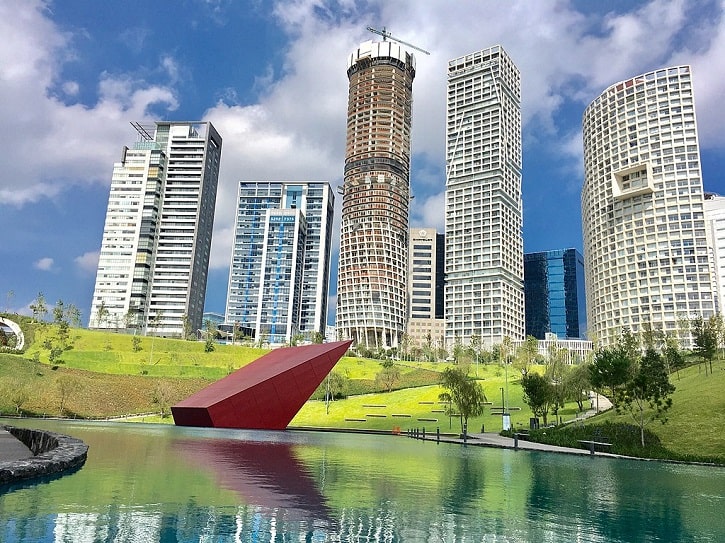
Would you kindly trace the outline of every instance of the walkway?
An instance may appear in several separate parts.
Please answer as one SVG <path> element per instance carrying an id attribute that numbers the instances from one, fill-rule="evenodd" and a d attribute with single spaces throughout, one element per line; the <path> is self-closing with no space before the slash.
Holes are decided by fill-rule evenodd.
<path id="1" fill-rule="evenodd" d="M 6 430 L 0 428 L 0 464 L 7 462 L 12 462 L 29 458 L 34 456 L 31 450 Z"/>

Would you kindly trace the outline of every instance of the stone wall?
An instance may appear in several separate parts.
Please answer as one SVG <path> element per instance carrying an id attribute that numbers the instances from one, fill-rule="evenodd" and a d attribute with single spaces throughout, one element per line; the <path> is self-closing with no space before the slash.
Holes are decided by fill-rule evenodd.
<path id="1" fill-rule="evenodd" d="M 81 440 L 60 434 L 46 431 L 6 426 L 4 428 L 29 448 L 35 456 L 25 459 L 8 462 L 0 462 L 0 485 L 21 480 L 54 474 L 83 465 L 86 461 L 88 446 Z"/>

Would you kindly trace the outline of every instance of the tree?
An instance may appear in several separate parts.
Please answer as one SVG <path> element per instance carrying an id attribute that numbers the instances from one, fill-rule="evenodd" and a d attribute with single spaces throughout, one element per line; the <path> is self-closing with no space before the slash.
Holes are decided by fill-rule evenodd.
<path id="1" fill-rule="evenodd" d="M 665 348 L 663 354 L 668 373 L 676 370 L 679 380 L 679 370 L 685 366 L 685 359 L 679 347 L 679 343 L 675 336 L 668 335 L 665 340 Z"/>
<path id="2" fill-rule="evenodd" d="M 658 351 L 662 350 L 665 340 L 665 335 L 662 330 L 653 328 L 649 320 L 642 323 L 641 336 L 643 345 L 646 350 L 653 350 Z"/>
<path id="3" fill-rule="evenodd" d="M 168 382 L 160 381 L 156 386 L 153 392 L 152 399 L 152 403 L 158 405 L 161 418 L 165 418 L 170 410 L 171 399 L 173 395 L 173 391 Z"/>
<path id="4" fill-rule="evenodd" d="M 547 417 L 551 404 L 555 401 L 554 388 L 550 379 L 535 372 L 530 372 L 521 378 L 521 384 L 523 391 L 523 398 L 525 402 L 530 408 L 535 417 L 541 417 L 545 426 L 547 423 Z"/>
<path id="5" fill-rule="evenodd" d="M 712 374 L 712 360 L 717 353 L 718 343 L 718 334 L 719 328 L 717 319 L 713 316 L 706 320 L 699 316 L 691 321 L 691 327 L 694 343 L 694 353 L 698 355 L 705 363 L 705 372 L 707 375 L 708 363 Z"/>
<path id="6" fill-rule="evenodd" d="M 78 328 L 81 326 L 81 313 L 77 306 L 73 304 L 68 304 L 66 311 L 66 315 L 69 322 L 73 327 Z"/>
<path id="7" fill-rule="evenodd" d="M 393 387 L 400 379 L 400 372 L 392 363 L 388 365 L 383 364 L 383 369 L 375 376 L 375 380 L 378 385 L 383 387 L 387 392 L 391 392 Z"/>
<path id="8" fill-rule="evenodd" d="M 566 374 L 564 378 L 564 388 L 568 397 L 576 402 L 580 413 L 584 408 L 583 403 L 588 396 L 589 391 L 591 388 L 589 367 L 588 364 L 579 364 Z"/>
<path id="9" fill-rule="evenodd" d="M 154 345 L 156 334 L 156 330 L 162 320 L 163 316 L 163 311 L 159 310 L 149 322 L 147 328 L 147 334 L 149 326 L 152 331 L 152 340 L 151 344 L 149 360 L 149 364 L 153 364 L 152 360 L 153 356 Z M 100 307 L 99 310 L 100 313 Z"/>
<path id="10" fill-rule="evenodd" d="M 559 408 L 564 406 L 567 395 L 564 382 L 569 368 L 565 361 L 566 349 L 559 347 L 553 343 L 548 350 L 548 358 L 546 366 L 545 377 L 548 378 L 552 386 L 553 400 L 550 405 L 553 414 L 557 417 Z"/>
<path id="11" fill-rule="evenodd" d="M 349 379 L 347 376 L 337 371 L 332 371 L 329 375 L 329 387 L 330 399 L 334 401 L 335 397 L 339 397 L 343 396 Z"/>
<path id="12" fill-rule="evenodd" d="M 52 310 L 54 324 L 58 325 L 65 321 L 65 311 L 64 302 L 60 298 L 56 303 Z"/>
<path id="13" fill-rule="evenodd" d="M 516 351 L 516 356 L 514 360 L 514 367 L 518 369 L 522 375 L 527 375 L 531 365 L 534 364 L 538 356 L 538 340 L 536 337 L 529 335 L 522 344 Z"/>
<path id="14" fill-rule="evenodd" d="M 142 350 L 141 343 L 141 338 L 138 336 L 134 335 L 133 337 L 132 335 L 132 348 L 133 352 L 138 352 Z"/>
<path id="15" fill-rule="evenodd" d="M 595 354 L 593 363 L 589 367 L 589 379 L 594 389 L 600 392 L 609 389 L 609 398 L 616 404 L 618 393 L 629 380 L 634 368 L 635 359 L 628 351 L 627 344 L 620 343 L 614 347 L 601 349 Z"/>
<path id="16" fill-rule="evenodd" d="M 57 379 L 57 383 L 59 398 L 59 411 L 61 416 L 63 415 L 68 399 L 76 393 L 80 388 L 80 384 L 75 377 L 68 375 L 62 375 Z"/>
<path id="17" fill-rule="evenodd" d="M 33 314 L 33 318 L 37 321 L 44 321 L 45 316 L 47 313 L 47 307 L 45 302 L 45 298 L 42 292 L 39 292 L 34 303 L 31 303 L 29 306 Z"/>
<path id="18" fill-rule="evenodd" d="M 8 385 L 5 391 L 6 396 L 16 410 L 16 414 L 19 414 L 22 407 L 29 399 L 30 393 L 28 386 L 25 383 L 18 379 L 13 379 Z"/>
<path id="19" fill-rule="evenodd" d="M 205 351 L 207 353 L 213 352 L 215 349 L 215 345 L 214 338 L 216 334 L 216 327 L 210 319 L 207 319 L 205 323 L 206 332 Z"/>
<path id="20" fill-rule="evenodd" d="M 192 324 L 190 318 L 185 312 L 182 316 L 183 339 L 188 340 L 192 339 Z"/>
<path id="21" fill-rule="evenodd" d="M 105 300 L 102 300 L 97 310 L 96 315 L 96 321 L 99 328 L 103 327 L 103 325 L 107 320 L 110 314 L 108 308 L 106 307 Z"/>
<path id="22" fill-rule="evenodd" d="M 311 340 L 313 344 L 322 344 L 324 341 L 324 335 L 319 331 L 314 331 L 311 336 Z"/>
<path id="23" fill-rule="evenodd" d="M 467 375 L 467 369 L 463 368 L 456 368 L 448 367 L 442 373 L 441 386 L 446 389 L 446 392 L 439 394 L 440 401 L 448 402 L 447 415 L 452 416 L 452 407 L 455 406 L 460 418 L 462 434 L 466 431 L 469 418 L 479 416 L 483 413 L 486 396 L 480 383 Z"/>
<path id="24" fill-rule="evenodd" d="M 649 422 L 659 419 L 663 424 L 667 421 L 665 414 L 672 404 L 672 400 L 669 396 L 674 392 L 675 388 L 670 382 L 662 356 L 652 349 L 648 349 L 641 359 L 633 376 L 627 383 L 620 397 L 620 401 L 617 405 L 617 411 L 626 411 L 630 413 L 640 429 L 640 438 L 641 444 L 644 448 L 644 428 Z"/>

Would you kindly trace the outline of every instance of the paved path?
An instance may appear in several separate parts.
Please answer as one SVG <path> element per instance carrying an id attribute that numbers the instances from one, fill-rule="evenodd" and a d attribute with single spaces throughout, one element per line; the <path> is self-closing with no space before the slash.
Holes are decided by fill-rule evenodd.
<path id="1" fill-rule="evenodd" d="M 31 450 L 6 430 L 0 428 L 0 463 L 11 462 L 28 458 L 34 456 Z"/>

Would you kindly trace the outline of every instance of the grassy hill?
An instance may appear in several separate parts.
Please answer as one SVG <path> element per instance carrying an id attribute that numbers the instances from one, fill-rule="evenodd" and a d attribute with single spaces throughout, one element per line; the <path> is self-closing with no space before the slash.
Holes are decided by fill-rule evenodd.
<path id="1" fill-rule="evenodd" d="M 60 414 L 62 405 L 64 415 L 86 418 L 105 418 L 168 411 L 168 407 L 264 354 L 267 350 L 238 345 L 216 345 L 214 352 L 205 352 L 203 342 L 140 337 L 135 340 L 130 335 L 75 329 L 70 330 L 71 347 L 51 363 L 46 345 L 58 335 L 53 325 L 22 324 L 30 344 L 22 355 L 0 353 L 0 413 L 15 413 L 18 397 L 28 396 L 21 403 L 21 412 L 38 416 Z M 459 431 L 458 421 L 449 419 L 438 402 L 440 373 L 446 365 L 420 362 L 395 364 L 401 376 L 391 392 L 385 392 L 374 377 L 381 369 L 380 361 L 344 356 L 333 370 L 343 377 L 345 398 L 325 404 L 321 388 L 293 419 L 291 426 L 304 426 L 405 431 L 410 428 L 424 428 L 429 432 Z M 663 448 L 680 457 L 691 455 L 725 459 L 725 366 L 725 362 L 717 361 L 712 376 L 694 366 L 670 376 L 676 388 L 667 424 L 654 423 L 648 428 L 658 438 Z M 479 378 L 491 405 L 502 405 L 502 392 L 507 395 L 513 428 L 527 428 L 531 413 L 523 401 L 520 384 L 497 365 L 483 365 L 471 371 Z M 502 420 L 487 407 L 484 415 L 469 421 L 469 431 L 500 431 Z M 610 412 L 587 421 L 587 425 L 608 422 L 633 422 L 627 415 Z M 572 404 L 559 411 L 564 422 L 577 418 L 576 406 Z M 144 416 L 144 420 L 172 422 L 170 418 Z"/>

